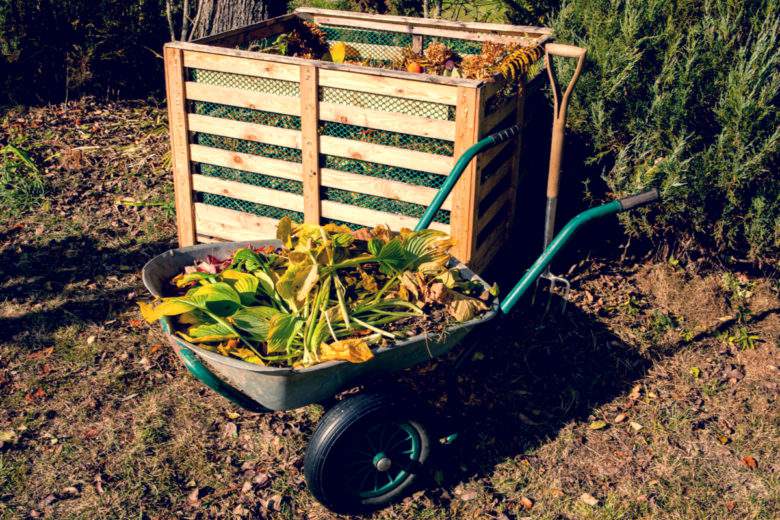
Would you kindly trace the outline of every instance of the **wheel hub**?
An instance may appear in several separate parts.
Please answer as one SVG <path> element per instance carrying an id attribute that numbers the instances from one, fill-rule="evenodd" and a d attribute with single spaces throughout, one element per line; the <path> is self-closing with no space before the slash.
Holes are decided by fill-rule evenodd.
<path id="1" fill-rule="evenodd" d="M 372 462 L 377 471 L 384 472 L 388 471 L 391 467 L 392 463 L 391 459 L 386 456 L 384 452 L 379 452 L 374 458 Z"/>

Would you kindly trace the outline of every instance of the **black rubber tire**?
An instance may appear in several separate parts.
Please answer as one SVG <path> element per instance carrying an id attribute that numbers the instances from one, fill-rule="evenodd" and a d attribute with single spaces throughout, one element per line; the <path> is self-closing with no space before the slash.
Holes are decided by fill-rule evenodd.
<path id="1" fill-rule="evenodd" d="M 331 511 L 339 513 L 353 513 L 381 508 L 406 495 L 419 477 L 430 454 L 431 445 L 428 433 L 413 406 L 383 393 L 363 393 L 344 399 L 326 413 L 319 423 L 308 445 L 304 460 L 304 474 L 309 490 L 316 499 Z M 365 431 L 373 425 L 401 421 L 413 427 L 420 439 L 420 452 L 402 483 L 384 494 L 369 498 L 361 497 L 346 484 L 343 454 L 350 449 L 350 438 Z"/>

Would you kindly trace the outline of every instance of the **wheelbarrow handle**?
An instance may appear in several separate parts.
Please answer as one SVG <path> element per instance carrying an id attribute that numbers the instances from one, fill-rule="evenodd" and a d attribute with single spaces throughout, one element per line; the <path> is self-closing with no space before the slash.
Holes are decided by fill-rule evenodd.
<path id="1" fill-rule="evenodd" d="M 459 157 L 443 184 L 422 216 L 415 227 L 415 231 L 419 231 L 428 228 L 436 213 L 441 207 L 473 158 L 480 153 L 486 150 L 511 139 L 519 135 L 522 129 L 521 125 L 516 124 L 487 136 L 470 147 Z"/>
<path id="2" fill-rule="evenodd" d="M 565 245 L 579 228 L 591 220 L 629 210 L 655 201 L 659 199 L 659 191 L 654 188 L 645 192 L 614 201 L 583 211 L 569 221 L 554 238 L 549 245 L 501 302 L 499 306 L 503 314 L 508 314 L 514 306 L 545 269 L 556 255 Z"/>

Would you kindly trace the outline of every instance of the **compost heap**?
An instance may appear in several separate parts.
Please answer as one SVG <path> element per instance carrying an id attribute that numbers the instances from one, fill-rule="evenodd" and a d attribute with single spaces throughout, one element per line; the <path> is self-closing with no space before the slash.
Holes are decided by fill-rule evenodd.
<path id="1" fill-rule="evenodd" d="M 329 43 L 325 33 L 314 23 L 297 20 L 289 31 L 281 34 L 268 46 L 250 45 L 249 50 L 275 54 L 381 68 L 452 77 L 462 77 L 470 79 L 492 80 L 497 73 L 513 80 L 521 78 L 542 55 L 542 49 L 539 45 L 527 46 L 516 43 L 500 43 L 488 41 L 481 43 L 481 53 L 461 55 L 439 40 L 431 41 L 422 52 L 417 52 L 410 46 L 403 47 L 399 56 L 390 61 L 364 58 L 355 44 L 339 41 Z"/>
<path id="2" fill-rule="evenodd" d="M 326 361 L 342 360 L 358 363 L 373 358 L 372 346 L 390 345 L 393 341 L 421 332 L 444 331 L 448 323 L 467 321 L 487 311 L 496 293 L 479 283 L 462 279 L 458 270 L 451 267 L 449 250 L 453 243 L 445 233 L 434 230 L 391 232 L 385 227 L 352 231 L 347 226 L 294 224 L 286 217 L 279 222 L 277 235 L 284 247 L 240 248 L 225 260 L 210 257 L 171 279 L 171 291 L 175 296 L 164 298 L 154 304 L 138 303 L 144 318 L 150 323 L 171 315 L 175 333 L 187 341 L 218 353 L 262 365 L 303 367 Z"/>

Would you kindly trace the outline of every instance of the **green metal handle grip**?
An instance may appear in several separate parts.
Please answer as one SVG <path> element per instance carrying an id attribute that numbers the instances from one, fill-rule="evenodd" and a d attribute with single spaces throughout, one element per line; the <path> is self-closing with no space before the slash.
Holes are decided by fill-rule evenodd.
<path id="1" fill-rule="evenodd" d="M 449 195 L 457 182 L 472 159 L 480 153 L 490 148 L 506 141 L 520 134 L 521 129 L 520 125 L 514 125 L 488 136 L 479 141 L 467 149 L 458 159 L 450 173 L 415 227 L 415 232 L 428 228 L 435 215 Z"/>
<path id="2" fill-rule="evenodd" d="M 202 383 L 220 395 L 224 397 L 236 405 L 252 412 L 266 412 L 270 411 L 238 390 L 227 384 L 216 376 L 200 361 L 195 353 L 190 349 L 185 347 L 181 347 L 179 353 L 184 365 L 191 374 Z"/>
<path id="3" fill-rule="evenodd" d="M 566 244 L 578 229 L 591 220 L 622 212 L 658 199 L 658 192 L 655 188 L 646 192 L 623 199 L 610 202 L 584 211 L 577 215 L 568 222 L 554 238 L 550 244 L 501 302 L 499 306 L 502 313 L 508 314 L 515 305 L 549 264 L 556 255 Z"/>

